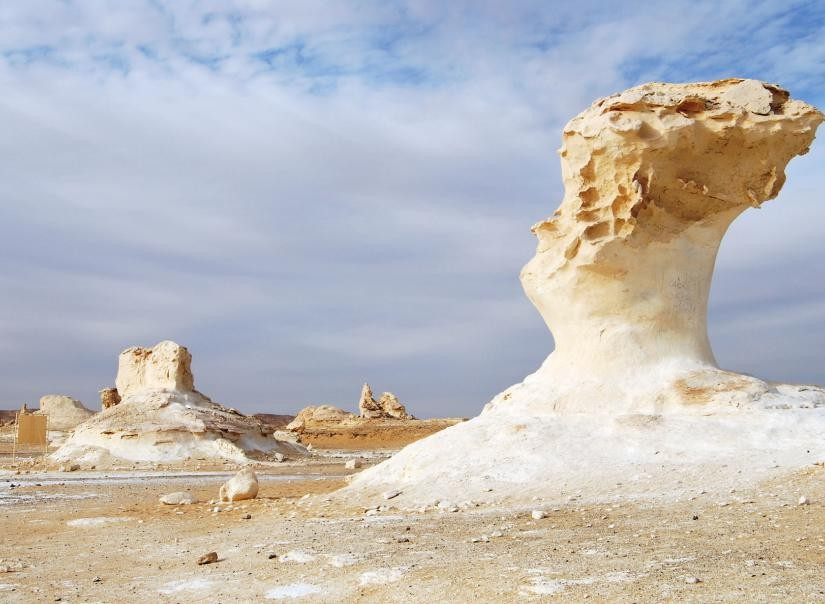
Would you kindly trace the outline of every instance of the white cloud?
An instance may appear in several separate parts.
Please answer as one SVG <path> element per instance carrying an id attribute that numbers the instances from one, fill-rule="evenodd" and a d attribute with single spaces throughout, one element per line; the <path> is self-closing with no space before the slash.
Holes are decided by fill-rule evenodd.
<path id="1" fill-rule="evenodd" d="M 295 410 L 308 402 L 348 403 L 364 379 L 378 379 L 377 388 L 395 390 L 419 414 L 474 414 L 490 396 L 533 369 L 553 344 L 517 282 L 518 269 L 534 252 L 529 225 L 552 212 L 561 197 L 556 153 L 561 125 L 595 99 L 646 78 L 705 79 L 751 69 L 809 97 L 825 71 L 817 19 L 792 20 L 793 6 L 770 3 L 629 3 L 606 13 L 599 3 L 479 3 L 217 2 L 204 3 L 30 2 L 0 5 L 0 153 L 0 250 L 8 263 L 1 275 L 0 407 L 61 389 L 86 399 L 113 380 L 115 356 L 121 347 L 173 337 L 192 347 L 199 386 L 210 396 L 243 409 Z M 775 325 L 798 335 L 817 291 L 793 292 L 793 276 L 817 280 L 825 247 L 819 227 L 824 213 L 813 192 L 823 189 L 825 154 L 816 143 L 811 155 L 793 163 L 781 198 L 736 224 L 721 253 L 712 309 L 712 337 L 727 364 L 756 373 L 825 382 L 814 348 L 792 362 L 751 355 L 735 316 L 749 304 L 762 304 L 772 316 L 796 317 L 796 326 Z M 777 273 L 787 302 L 777 307 L 770 286 L 756 287 L 762 265 Z M 825 343 L 825 326 L 815 326 L 798 344 Z M 268 67 L 260 53 L 283 51 Z"/>

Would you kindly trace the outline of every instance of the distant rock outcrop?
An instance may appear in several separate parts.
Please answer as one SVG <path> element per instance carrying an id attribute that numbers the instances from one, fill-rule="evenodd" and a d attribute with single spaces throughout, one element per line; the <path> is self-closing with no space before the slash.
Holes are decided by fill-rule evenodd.
<path id="1" fill-rule="evenodd" d="M 80 401 L 68 396 L 62 395 L 46 395 L 40 398 L 40 409 L 36 413 L 48 416 L 48 429 L 52 431 L 58 431 L 67 432 L 73 430 L 79 424 L 93 416 L 95 412 L 85 407 Z"/>
<path id="2" fill-rule="evenodd" d="M 297 415 L 286 427 L 287 430 L 301 432 L 307 428 L 330 423 L 341 424 L 355 420 L 357 416 L 342 409 L 329 405 L 321 405 L 317 406 L 310 406 L 303 409 Z"/>
<path id="3" fill-rule="evenodd" d="M 401 404 L 396 396 L 390 392 L 384 392 L 377 402 L 374 398 L 370 385 L 366 382 L 363 386 L 358 406 L 360 417 L 370 419 L 413 419 L 413 417 L 407 413 L 405 407 Z"/>
<path id="4" fill-rule="evenodd" d="M 75 432 L 53 456 L 56 461 L 72 460 L 90 464 L 112 458 L 136 462 L 152 462 L 173 463 L 191 459 L 223 459 L 241 463 L 248 461 L 250 455 L 283 454 L 302 455 L 306 450 L 300 445 L 274 438 L 261 422 L 215 403 L 195 389 L 190 365 L 191 357 L 187 349 L 173 342 L 165 341 L 152 348 L 129 348 L 120 355 L 116 385 L 122 399 L 119 404 L 109 407 L 76 427 Z"/>

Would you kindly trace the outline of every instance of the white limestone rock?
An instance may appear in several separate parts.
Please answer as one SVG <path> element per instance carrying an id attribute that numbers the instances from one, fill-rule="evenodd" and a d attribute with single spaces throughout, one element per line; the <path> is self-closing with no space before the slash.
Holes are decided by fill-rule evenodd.
<path id="1" fill-rule="evenodd" d="M 167 505 L 189 505 L 198 503 L 198 499 L 192 494 L 187 492 L 180 491 L 163 495 L 159 499 L 160 503 Z"/>
<path id="2" fill-rule="evenodd" d="M 67 432 L 72 430 L 79 424 L 93 416 L 95 412 L 85 407 L 80 401 L 68 396 L 62 395 L 46 395 L 40 398 L 40 410 L 34 413 L 48 416 L 48 429 L 50 430 Z"/>
<path id="3" fill-rule="evenodd" d="M 231 502 L 249 499 L 253 499 L 257 496 L 259 489 L 257 477 L 254 471 L 247 467 L 242 469 L 233 477 L 221 486 L 219 493 L 220 502 Z"/>
<path id="4" fill-rule="evenodd" d="M 774 85 L 749 80 L 731 79 L 699 84 L 646 84 L 595 102 L 566 126 L 560 155 L 566 195 L 552 217 L 532 227 L 539 241 L 536 253 L 520 273 L 523 287 L 551 330 L 557 347 L 537 371 L 495 397 L 478 417 L 411 444 L 389 460 L 359 474 L 340 494 L 349 500 L 374 497 L 389 489 L 403 490 L 401 505 L 464 497 L 493 502 L 503 492 L 510 501 L 528 501 L 534 496 L 560 500 L 576 489 L 591 497 L 622 492 L 630 496 L 647 496 L 692 487 L 726 490 L 733 484 L 752 482 L 825 458 L 825 388 L 777 384 L 719 368 L 711 350 L 706 321 L 708 294 L 718 246 L 730 223 L 744 211 L 776 197 L 785 180 L 784 168 L 793 157 L 807 152 L 823 114 Z"/>
<path id="5" fill-rule="evenodd" d="M 329 405 L 320 405 L 316 406 L 309 406 L 301 410 L 297 415 L 293 421 L 286 425 L 286 429 L 297 432 L 301 432 L 308 428 L 314 427 L 323 424 L 337 423 L 338 424 L 350 422 L 358 417 L 351 413 L 347 412 L 342 409 Z"/>
<path id="6" fill-rule="evenodd" d="M 121 398 L 125 398 L 137 392 L 146 391 L 169 390 L 187 392 L 194 390 L 194 380 L 191 370 L 191 355 L 186 348 L 170 341 L 163 341 L 152 348 L 134 347 L 128 348 L 119 355 L 118 370 L 116 382 L 116 388 Z"/>

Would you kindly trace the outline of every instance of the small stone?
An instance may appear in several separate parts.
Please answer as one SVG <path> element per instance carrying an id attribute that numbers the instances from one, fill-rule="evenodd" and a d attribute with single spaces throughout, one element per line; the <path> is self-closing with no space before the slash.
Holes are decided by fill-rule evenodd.
<path id="1" fill-rule="evenodd" d="M 268 559 L 273 560 L 271 559 L 276 559 L 278 558 L 278 554 L 274 553 L 269 553 L 267 557 Z"/>
<path id="2" fill-rule="evenodd" d="M 197 561 L 197 565 L 203 565 L 210 564 L 214 563 L 218 561 L 218 554 L 213 551 L 199 557 Z"/>
<path id="3" fill-rule="evenodd" d="M 252 518 L 251 514 L 248 513 L 244 515 L 243 514 L 242 519 L 247 520 L 251 519 Z"/>
<path id="4" fill-rule="evenodd" d="M 802 506 L 811 504 L 810 503 L 810 502 L 806 496 L 800 496 L 799 500 L 798 501 L 798 505 Z"/>
<path id="5" fill-rule="evenodd" d="M 385 500 L 389 500 L 394 498 L 400 495 L 402 491 L 396 490 L 391 490 L 383 493 L 382 496 Z"/>
<path id="6" fill-rule="evenodd" d="M 167 505 L 189 505 L 198 503 L 198 499 L 190 493 L 181 491 L 182 492 L 175 492 L 164 495 L 159 498 L 160 503 Z"/>
<path id="7" fill-rule="evenodd" d="M 695 521 L 699 519 L 699 516 L 697 515 L 693 515 L 691 519 Z"/>
<path id="8" fill-rule="evenodd" d="M 546 513 L 542 510 L 532 510 L 531 515 L 532 519 L 536 520 L 540 520 L 546 518 Z"/>
<path id="9" fill-rule="evenodd" d="M 99 576 L 95 576 L 92 580 L 93 583 L 98 583 L 102 581 L 102 580 Z"/>
<path id="10" fill-rule="evenodd" d="M 361 467 L 362 466 L 362 462 L 360 458 L 349 459 L 345 464 L 345 468 L 348 469 L 356 469 Z"/>
<path id="11" fill-rule="evenodd" d="M 691 576 L 686 578 L 685 581 L 686 584 L 697 584 L 703 582 L 699 578 Z"/>
<path id="12" fill-rule="evenodd" d="M 396 539 L 396 543 L 409 543 L 410 541 L 411 540 L 407 537 L 397 537 Z"/>
<path id="13" fill-rule="evenodd" d="M 274 455 L 275 460 L 278 462 L 283 462 L 286 460 L 286 456 L 283 453 L 277 452 Z"/>

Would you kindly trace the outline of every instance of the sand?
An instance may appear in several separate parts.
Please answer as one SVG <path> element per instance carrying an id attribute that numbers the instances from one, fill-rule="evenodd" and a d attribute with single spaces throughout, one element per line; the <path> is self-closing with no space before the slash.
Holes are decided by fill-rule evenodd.
<path id="1" fill-rule="evenodd" d="M 568 502 L 532 501 L 530 506 L 484 505 L 454 512 L 432 510 L 422 513 L 394 509 L 392 499 L 377 498 L 374 504 L 390 508 L 371 512 L 329 499 L 328 494 L 344 485 L 344 457 L 317 459 L 314 464 L 259 467 L 260 498 L 229 507 L 207 503 L 232 471 L 154 471 L 0 474 L 0 529 L 3 535 L 3 563 L 23 565 L 21 570 L 0 574 L 0 601 L 9 602 L 78 601 L 238 602 L 249 601 L 351 602 L 680 601 L 825 601 L 825 465 L 816 465 L 723 497 L 697 491 L 678 499 L 584 503 L 572 493 Z M 204 503 L 182 506 L 159 505 L 160 494 L 188 489 Z M 198 567 L 196 559 L 209 551 L 218 552 L 218 563 Z M 546 518 L 533 520 L 532 509 L 544 510 Z M 801 494 L 811 500 L 809 505 L 797 505 Z"/>

